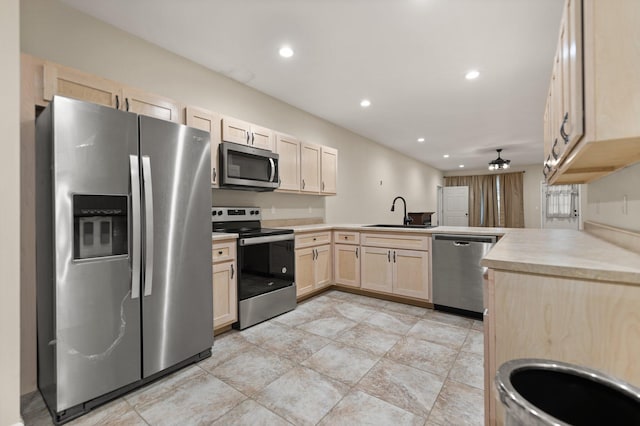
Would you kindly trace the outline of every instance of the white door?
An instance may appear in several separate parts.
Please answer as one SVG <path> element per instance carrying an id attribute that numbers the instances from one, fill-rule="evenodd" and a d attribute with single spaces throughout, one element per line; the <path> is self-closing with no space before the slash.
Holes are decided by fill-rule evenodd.
<path id="1" fill-rule="evenodd" d="M 443 226 L 468 226 L 469 212 L 468 199 L 469 201 L 469 188 L 466 186 L 457 186 L 453 187 L 443 187 Z"/>
<path id="2" fill-rule="evenodd" d="M 541 187 L 541 224 L 542 228 L 557 229 L 579 229 L 580 221 L 580 185 L 554 185 L 550 186 L 542 182 Z"/>

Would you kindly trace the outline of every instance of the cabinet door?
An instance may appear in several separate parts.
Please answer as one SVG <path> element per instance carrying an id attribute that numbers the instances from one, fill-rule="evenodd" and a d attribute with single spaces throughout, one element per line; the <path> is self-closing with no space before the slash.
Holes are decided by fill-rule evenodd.
<path id="1" fill-rule="evenodd" d="M 316 289 L 325 287 L 331 284 L 332 280 L 332 266 L 331 245 L 323 245 L 315 248 L 315 283 L 314 287 Z"/>
<path id="2" fill-rule="evenodd" d="M 496 398 L 493 380 L 497 371 L 495 363 L 495 330 L 494 307 L 494 271 L 490 268 L 483 280 L 484 308 L 483 320 L 484 334 L 484 364 L 485 392 L 484 397 L 485 401 L 485 423 L 492 426 L 496 424 Z"/>
<path id="3" fill-rule="evenodd" d="M 279 171 L 280 185 L 277 191 L 300 191 L 300 142 L 294 138 L 286 135 L 278 134 L 276 138 L 276 151 L 279 155 L 278 167 Z"/>
<path id="4" fill-rule="evenodd" d="M 361 268 L 361 288 L 390 293 L 392 292 L 392 275 L 391 250 L 383 248 L 371 247 L 362 247 Z"/>
<path id="5" fill-rule="evenodd" d="M 273 132 L 271 129 L 251 124 L 251 145 L 257 148 L 273 151 L 274 147 L 274 141 Z"/>
<path id="6" fill-rule="evenodd" d="M 240 120 L 228 117 L 224 117 L 221 124 L 222 128 L 222 140 L 226 142 L 230 142 L 242 144 L 250 144 L 251 131 L 251 127 L 250 123 Z"/>
<path id="7" fill-rule="evenodd" d="M 124 106 L 121 105 L 121 109 L 132 112 L 148 116 L 178 123 L 183 123 L 179 113 L 181 109 L 178 103 L 171 99 L 143 91 L 135 88 L 125 87 L 123 90 Z"/>
<path id="8" fill-rule="evenodd" d="M 392 255 L 392 261 L 394 265 L 393 272 L 393 293 L 425 300 L 429 300 L 429 289 L 428 285 L 429 267 L 428 252 L 422 251 L 398 250 L 393 250 Z"/>
<path id="9" fill-rule="evenodd" d="M 360 287 L 360 247 L 356 245 L 352 245 L 336 244 L 334 247 L 334 259 L 335 283 L 355 287 Z"/>
<path id="10" fill-rule="evenodd" d="M 300 188 L 302 192 L 316 193 L 320 193 L 320 145 L 301 143 L 301 186 Z"/>
<path id="11" fill-rule="evenodd" d="M 237 289 L 236 278 L 237 280 L 235 261 L 229 261 L 213 265 L 213 307 L 214 329 L 231 324 L 237 321 Z"/>
<path id="12" fill-rule="evenodd" d="M 54 64 L 45 62 L 43 73 L 44 86 L 43 91 L 45 100 L 51 101 L 54 95 L 59 95 L 67 97 L 86 101 L 110 107 L 118 108 L 122 100 L 120 96 L 122 87 L 120 84 L 106 79 L 69 68 Z"/>
<path id="13" fill-rule="evenodd" d="M 221 133 L 220 124 L 220 118 L 218 114 L 202 109 L 194 107 L 185 107 L 185 125 L 209 132 L 211 136 L 211 181 L 212 187 L 219 187 L 218 174 L 218 149 L 220 142 Z"/>
<path id="14" fill-rule="evenodd" d="M 297 297 L 301 296 L 313 290 L 315 282 L 315 272 L 314 267 L 315 253 L 313 248 L 295 249 L 295 279 L 297 290 Z"/>
<path id="15" fill-rule="evenodd" d="M 338 165 L 337 157 L 338 153 L 336 149 L 324 146 L 321 146 L 321 194 L 337 194 L 337 163 Z"/>

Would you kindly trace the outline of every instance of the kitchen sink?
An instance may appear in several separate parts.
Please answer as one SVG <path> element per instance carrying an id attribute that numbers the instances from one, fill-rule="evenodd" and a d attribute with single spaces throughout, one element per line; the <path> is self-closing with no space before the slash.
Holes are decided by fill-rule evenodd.
<path id="1" fill-rule="evenodd" d="M 411 224 L 407 225 L 395 224 L 376 224 L 372 225 L 364 225 L 364 227 L 377 227 L 390 228 L 409 229 L 413 228 L 420 229 L 425 229 L 432 228 L 436 227 L 432 225 L 420 224 Z"/>

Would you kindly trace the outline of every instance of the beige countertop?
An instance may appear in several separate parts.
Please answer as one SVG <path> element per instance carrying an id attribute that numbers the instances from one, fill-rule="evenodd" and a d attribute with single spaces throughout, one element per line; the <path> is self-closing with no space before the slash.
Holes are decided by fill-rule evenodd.
<path id="1" fill-rule="evenodd" d="M 463 235 L 494 235 L 501 236 L 506 234 L 510 230 L 506 228 L 470 227 L 439 226 L 431 228 L 400 228 L 378 227 L 367 226 L 366 224 L 314 224 L 312 225 L 289 226 L 282 228 L 293 229 L 295 233 L 328 231 L 329 230 L 346 230 L 364 232 L 370 231 L 371 232 L 409 233 L 418 233 L 430 235 L 436 233 L 443 233 Z"/>
<path id="2" fill-rule="evenodd" d="M 230 233 L 212 232 L 212 242 L 229 239 L 236 239 L 240 236 L 236 233 Z"/>
<path id="3" fill-rule="evenodd" d="M 640 284 L 640 255 L 595 237 L 583 231 L 551 229 L 527 229 L 441 226 L 426 229 L 416 228 L 393 228 L 371 227 L 360 224 L 319 224 L 288 227 L 297 233 L 317 231 L 339 230 L 387 232 L 394 233 L 418 233 L 428 235 L 442 233 L 464 235 L 494 235 L 503 236 L 482 261 L 482 265 L 490 268 L 520 272 L 559 276 L 573 278 Z"/>
<path id="4" fill-rule="evenodd" d="M 563 277 L 640 284 L 640 254 L 622 248 L 581 231 L 552 229 L 513 229 L 497 243 L 481 262 L 482 265 L 490 268 L 520 272 L 559 276 Z"/>
<path id="5" fill-rule="evenodd" d="M 293 229 L 295 233 L 343 230 L 366 232 L 408 233 L 429 235 L 442 233 L 464 235 L 496 235 L 502 237 L 480 263 L 484 266 L 501 270 L 559 276 L 563 277 L 627 283 L 640 285 L 640 254 L 625 249 L 595 237 L 583 231 L 552 229 L 526 229 L 440 226 L 432 228 L 398 228 L 372 227 L 361 224 L 315 224 L 311 225 L 290 226 L 281 228 Z M 235 234 L 213 233 L 212 241 L 239 237 Z"/>

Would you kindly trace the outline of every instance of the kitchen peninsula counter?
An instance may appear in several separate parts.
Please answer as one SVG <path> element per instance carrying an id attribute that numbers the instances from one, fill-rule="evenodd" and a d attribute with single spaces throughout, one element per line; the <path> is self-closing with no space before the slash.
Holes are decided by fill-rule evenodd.
<path id="1" fill-rule="evenodd" d="M 374 227 L 361 224 L 313 224 L 287 227 L 296 233 L 328 231 L 334 230 L 401 234 L 405 233 L 422 234 L 429 237 L 433 234 L 482 235 L 495 235 L 501 237 L 499 241 L 485 257 L 480 264 L 489 268 L 509 271 L 558 276 L 562 277 L 624 283 L 640 285 L 640 254 L 630 251 L 591 235 L 585 231 L 553 229 L 470 227 L 439 226 L 431 228 L 402 228 Z"/>

